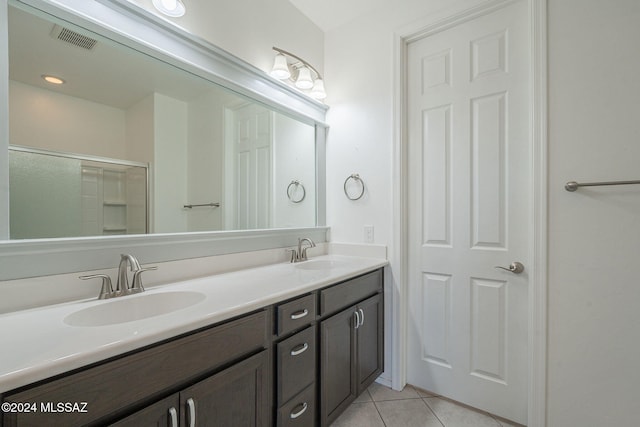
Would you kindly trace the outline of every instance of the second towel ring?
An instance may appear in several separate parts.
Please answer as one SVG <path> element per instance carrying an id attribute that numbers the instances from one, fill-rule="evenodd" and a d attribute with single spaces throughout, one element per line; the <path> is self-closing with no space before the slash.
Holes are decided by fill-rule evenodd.
<path id="1" fill-rule="evenodd" d="M 287 192 L 287 196 L 291 202 L 295 203 L 299 203 L 303 201 L 305 199 L 306 195 L 306 190 L 304 186 L 300 181 L 296 180 L 292 180 L 290 184 L 288 186 L 286 192 Z M 292 197 L 295 195 L 295 191 L 293 195 L 291 193 L 291 187 L 295 185 L 295 186 L 294 190 L 301 186 L 302 192 L 302 197 L 295 199 Z"/>
<path id="2" fill-rule="evenodd" d="M 350 174 L 352 175 L 348 176 L 344 182 L 343 186 L 344 192 L 346 196 L 349 200 L 354 200 L 352 201 L 359 200 L 364 194 L 365 190 L 365 186 L 364 181 L 360 178 L 359 174 Z M 349 180 L 353 180 L 357 182 L 362 186 L 361 191 L 357 197 L 355 196 L 350 195 L 348 191 L 347 190 L 347 185 L 349 181 Z"/>

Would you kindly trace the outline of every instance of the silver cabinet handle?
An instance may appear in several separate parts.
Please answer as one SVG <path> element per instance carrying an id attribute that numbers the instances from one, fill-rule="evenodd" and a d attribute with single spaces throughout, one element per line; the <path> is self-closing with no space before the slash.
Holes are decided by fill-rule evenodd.
<path id="1" fill-rule="evenodd" d="M 304 317 L 308 315 L 309 313 L 310 312 L 306 309 L 302 310 L 292 314 L 291 314 L 290 318 L 293 320 L 296 320 Z"/>
<path id="2" fill-rule="evenodd" d="M 174 406 L 169 409 L 169 413 L 171 421 L 171 427 L 178 427 L 178 416 L 177 411 Z"/>
<path id="3" fill-rule="evenodd" d="M 196 413 L 195 402 L 193 398 L 189 398 L 186 402 L 188 407 L 188 421 L 189 427 L 195 427 L 196 425 Z"/>
<path id="4" fill-rule="evenodd" d="M 308 343 L 303 343 L 305 344 L 300 345 L 290 351 L 291 356 L 296 356 L 301 354 L 305 352 L 309 347 Z"/>
<path id="5" fill-rule="evenodd" d="M 360 312 L 361 317 L 360 321 L 361 320 L 360 326 L 364 325 L 365 319 L 364 313 L 363 309 L 359 309 L 358 311 Z"/>
<path id="6" fill-rule="evenodd" d="M 519 274 L 523 272 L 525 268 L 523 264 L 517 261 L 515 261 L 510 264 L 508 268 L 503 267 L 499 266 L 495 266 L 495 268 L 505 270 L 511 272 L 515 274 Z"/>
<path id="7" fill-rule="evenodd" d="M 290 417 L 291 419 L 295 419 L 301 416 L 307 410 L 308 406 L 309 405 L 305 402 L 300 405 L 297 406 L 302 406 L 302 408 L 297 412 L 292 412 L 290 413 Z"/>
<path id="8" fill-rule="evenodd" d="M 360 315 L 359 311 L 356 310 L 354 313 L 356 318 L 355 329 L 357 329 L 361 326 L 361 322 Z"/>

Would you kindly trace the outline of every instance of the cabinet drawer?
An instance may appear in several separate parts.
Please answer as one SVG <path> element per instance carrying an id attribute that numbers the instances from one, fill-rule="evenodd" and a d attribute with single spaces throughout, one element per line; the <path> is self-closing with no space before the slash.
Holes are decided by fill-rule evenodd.
<path id="1" fill-rule="evenodd" d="M 278 377 L 277 386 L 277 405 L 279 406 L 290 399 L 296 394 L 315 381 L 316 365 L 316 327 L 315 325 L 304 330 L 281 342 L 277 346 L 277 373 Z"/>
<path id="2" fill-rule="evenodd" d="M 356 303 L 367 297 L 372 295 L 382 290 L 383 283 L 382 268 L 375 271 L 355 278 L 323 290 L 320 293 L 320 315 L 323 316 L 330 314 Z"/>
<path id="3" fill-rule="evenodd" d="M 315 425 L 316 411 L 315 383 L 307 387 L 307 388 L 278 410 L 277 419 L 277 423 L 278 427 L 307 427 Z"/>
<path id="4" fill-rule="evenodd" d="M 48 414 L 43 412 L 20 414 L 4 414 L 4 426 L 18 425 L 23 426 L 64 426 L 83 425 L 98 420 L 122 415 L 138 402 L 159 396 L 167 390 L 212 371 L 257 350 L 267 347 L 271 335 L 269 311 L 265 310 L 254 314 L 113 360 L 17 393 L 8 393 L 3 399 L 10 402 L 50 402 L 87 402 L 87 413 Z"/>
<path id="5" fill-rule="evenodd" d="M 289 332 L 307 325 L 314 321 L 316 316 L 316 299 L 315 294 L 311 294 L 277 306 L 277 335 L 281 336 Z"/>

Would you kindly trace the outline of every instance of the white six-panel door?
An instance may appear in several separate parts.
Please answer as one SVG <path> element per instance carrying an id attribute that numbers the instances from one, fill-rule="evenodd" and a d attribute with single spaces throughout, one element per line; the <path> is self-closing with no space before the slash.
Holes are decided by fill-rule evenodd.
<path id="1" fill-rule="evenodd" d="M 262 229 L 271 227 L 272 149 L 272 112 L 266 108 L 255 104 L 248 104 L 229 111 L 233 131 L 228 138 L 231 142 L 231 146 L 227 145 L 229 155 L 226 174 L 229 182 L 235 184 L 228 187 L 228 193 L 225 198 L 226 203 L 233 204 L 228 220 L 234 220 L 227 224 L 227 228 L 238 229 Z"/>
<path id="2" fill-rule="evenodd" d="M 528 192 L 530 180 L 528 26 L 526 1 L 519 2 L 409 44 L 407 55 L 407 84 L 409 149 L 409 259 L 408 383 L 521 423 L 527 421 L 528 263 L 530 258 L 528 240 L 532 231 Z M 526 269 L 519 274 L 496 268 L 507 267 L 514 261 L 522 262 Z"/>

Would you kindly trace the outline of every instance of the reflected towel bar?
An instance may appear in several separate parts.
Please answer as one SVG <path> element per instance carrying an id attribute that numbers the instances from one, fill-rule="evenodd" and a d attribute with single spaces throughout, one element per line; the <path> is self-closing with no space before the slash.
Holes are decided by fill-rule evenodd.
<path id="1" fill-rule="evenodd" d="M 598 186 L 624 185 L 640 184 L 640 180 L 636 180 L 632 181 L 622 181 L 600 182 L 584 183 L 580 183 L 573 181 L 567 182 L 565 185 L 565 189 L 570 192 L 575 192 L 579 187 Z"/>
<path id="2" fill-rule="evenodd" d="M 183 205 L 184 208 L 186 208 L 190 209 L 196 207 L 220 207 L 220 203 L 214 202 L 210 203 L 204 204 L 195 204 Z"/>

